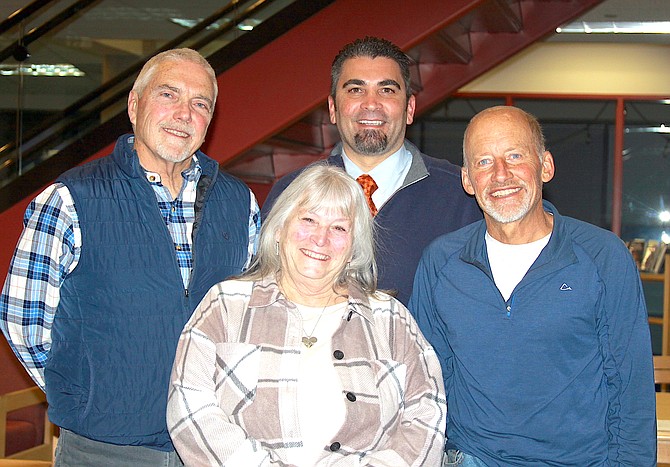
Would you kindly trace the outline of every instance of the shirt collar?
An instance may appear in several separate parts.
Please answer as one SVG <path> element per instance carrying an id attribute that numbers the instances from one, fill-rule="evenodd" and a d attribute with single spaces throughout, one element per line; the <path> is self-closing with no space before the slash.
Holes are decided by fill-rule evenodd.
<path id="1" fill-rule="evenodd" d="M 400 149 L 392 154 L 369 172 L 367 172 L 375 181 L 380 188 L 399 185 L 401 184 L 407 169 L 411 164 L 412 160 L 412 154 L 402 145 Z M 342 157 L 346 172 L 355 178 L 364 173 L 346 154 L 342 149 Z"/>
<path id="2" fill-rule="evenodd" d="M 182 176 L 187 182 L 190 181 L 197 180 L 202 172 L 202 168 L 198 159 L 196 155 L 194 154 L 191 159 L 191 163 L 188 168 L 181 172 Z M 148 183 L 157 184 L 161 183 L 161 177 L 159 173 L 153 172 L 143 169 L 146 179 L 150 182 Z"/>
<path id="3" fill-rule="evenodd" d="M 249 307 L 267 307 L 279 302 L 281 305 L 292 308 L 296 306 L 291 302 L 281 293 L 275 277 L 265 277 L 257 281 L 257 286 L 254 287 L 249 302 Z M 348 294 L 347 316 L 351 316 L 352 312 L 358 314 L 368 321 L 372 323 L 372 312 L 368 297 L 363 291 L 356 287 L 349 287 Z"/>

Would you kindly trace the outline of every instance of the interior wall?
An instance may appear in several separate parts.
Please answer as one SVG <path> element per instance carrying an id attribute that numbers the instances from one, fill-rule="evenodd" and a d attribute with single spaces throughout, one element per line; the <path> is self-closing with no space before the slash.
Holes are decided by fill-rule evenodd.
<path id="1" fill-rule="evenodd" d="M 546 93 L 587 94 L 592 95 L 605 94 L 628 95 L 670 95 L 670 46 L 651 44 L 578 43 L 542 42 L 529 47 L 459 90 L 465 93 L 490 92 L 497 93 Z"/>

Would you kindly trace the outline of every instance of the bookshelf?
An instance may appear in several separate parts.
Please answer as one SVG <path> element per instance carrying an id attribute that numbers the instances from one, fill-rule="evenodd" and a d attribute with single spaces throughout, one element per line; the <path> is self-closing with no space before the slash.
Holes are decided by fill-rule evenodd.
<path id="1" fill-rule="evenodd" d="M 640 273 L 640 277 L 643 282 L 659 282 L 663 284 L 662 317 L 652 316 L 649 317 L 649 323 L 662 326 L 662 355 L 670 355 L 670 253 L 666 251 L 664 263 L 664 272 L 660 274 L 648 273 L 644 272 Z"/>

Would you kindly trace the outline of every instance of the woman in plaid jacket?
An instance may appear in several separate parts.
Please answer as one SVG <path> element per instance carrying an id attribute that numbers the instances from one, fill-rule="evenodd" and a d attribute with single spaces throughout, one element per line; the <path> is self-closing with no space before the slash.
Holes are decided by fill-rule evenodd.
<path id="1" fill-rule="evenodd" d="M 424 338 L 407 309 L 399 301 L 376 289 L 373 222 L 360 186 L 340 168 L 318 164 L 304 171 L 279 197 L 261 230 L 259 253 L 250 269 L 239 278 L 220 282 L 209 291 L 182 332 L 173 368 L 167 413 L 169 430 L 178 452 L 186 465 L 269 466 L 332 466 L 336 465 L 439 466 L 442 458 L 446 411 L 441 371 L 434 351 Z"/>

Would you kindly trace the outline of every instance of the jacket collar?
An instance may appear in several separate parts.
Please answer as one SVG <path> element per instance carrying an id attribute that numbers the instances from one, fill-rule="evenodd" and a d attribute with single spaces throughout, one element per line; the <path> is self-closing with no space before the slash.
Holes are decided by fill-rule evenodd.
<path id="1" fill-rule="evenodd" d="M 543 200 L 543 209 L 552 214 L 554 218 L 551 236 L 549 241 L 529 270 L 526 276 L 533 278 L 536 274 L 544 275 L 578 261 L 572 245 L 572 239 L 564 218 L 550 202 Z M 466 243 L 460 255 L 460 259 L 477 267 L 491 276 L 485 239 L 486 224 L 483 219 L 476 226 L 471 237 Z"/>
<path id="2" fill-rule="evenodd" d="M 272 306 L 276 304 L 287 309 L 295 309 L 295 304 L 287 299 L 281 292 L 274 276 L 267 276 L 255 282 L 249 302 L 248 307 L 263 308 Z M 372 323 L 372 312 L 368 296 L 361 290 L 357 287 L 351 285 L 348 290 L 347 316 L 349 320 L 353 314 L 358 314 L 368 321 Z"/>
<path id="3" fill-rule="evenodd" d="M 403 188 L 429 175 L 429 172 L 426 166 L 419 150 L 416 146 L 407 140 L 405 140 L 404 143 L 405 148 L 412 154 L 412 161 L 407 175 L 400 188 Z M 332 150 L 329 156 L 328 163 L 339 167 L 344 168 L 344 163 L 342 157 L 342 144 L 340 141 Z"/>
<path id="4" fill-rule="evenodd" d="M 144 177 L 144 171 L 140 165 L 138 156 L 134 148 L 134 134 L 124 134 L 118 138 L 112 156 L 114 160 L 119 166 L 129 177 L 136 178 L 140 178 Z M 215 179 L 218 172 L 218 163 L 199 150 L 195 153 L 201 168 L 203 174 L 210 178 Z"/>

